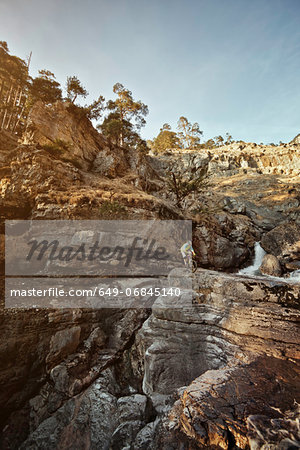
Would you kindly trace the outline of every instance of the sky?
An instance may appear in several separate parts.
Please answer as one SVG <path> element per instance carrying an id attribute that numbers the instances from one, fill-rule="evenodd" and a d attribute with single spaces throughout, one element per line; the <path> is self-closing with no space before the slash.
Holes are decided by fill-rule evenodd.
<path id="1" fill-rule="evenodd" d="M 164 123 L 168 123 L 175 129 L 178 118 L 183 115 L 191 122 L 198 122 L 204 133 L 203 140 L 228 132 L 237 140 L 268 143 L 289 142 L 300 130 L 300 0 L 80 0 L 0 0 L 0 40 L 7 41 L 11 53 L 24 58 L 32 51 L 30 74 L 35 77 L 40 69 L 48 69 L 55 73 L 57 79 L 64 87 L 67 76 L 76 75 L 89 92 L 88 101 L 92 101 L 101 94 L 107 99 L 114 98 L 112 87 L 117 81 L 132 91 L 134 98 L 147 104 L 149 108 L 146 127 L 142 131 L 142 136 L 147 139 L 155 137 Z"/>

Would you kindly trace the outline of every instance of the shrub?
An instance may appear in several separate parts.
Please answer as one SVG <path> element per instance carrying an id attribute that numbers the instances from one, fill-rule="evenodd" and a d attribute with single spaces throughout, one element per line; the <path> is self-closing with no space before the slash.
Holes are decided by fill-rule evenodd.
<path id="1" fill-rule="evenodd" d="M 43 145 L 42 148 L 49 153 L 56 156 L 62 155 L 71 148 L 69 143 L 65 141 L 60 139 L 56 139 L 53 143 Z"/>
<path id="2" fill-rule="evenodd" d="M 53 143 L 48 144 L 44 144 L 42 147 L 43 149 L 56 158 L 62 161 L 67 162 L 72 164 L 79 169 L 82 169 L 82 166 L 80 162 L 73 156 L 69 153 L 71 146 L 68 142 L 65 141 L 60 139 L 56 139 Z"/>
<path id="3" fill-rule="evenodd" d="M 119 219 L 124 219 L 128 217 L 128 212 L 126 207 L 115 201 L 104 201 L 101 205 L 99 209 L 99 212 L 102 219 L 110 220 Z"/>

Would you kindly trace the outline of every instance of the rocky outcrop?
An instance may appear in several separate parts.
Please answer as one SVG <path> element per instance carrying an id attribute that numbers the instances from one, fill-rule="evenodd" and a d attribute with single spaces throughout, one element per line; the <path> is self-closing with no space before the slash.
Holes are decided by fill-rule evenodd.
<path id="1" fill-rule="evenodd" d="M 145 192 L 137 184 L 138 174 L 127 174 L 124 178 L 109 179 L 96 173 L 92 173 L 75 167 L 73 163 L 55 158 L 44 149 L 40 149 L 35 146 L 23 146 L 5 156 L 7 172 L 0 180 L 0 216 L 7 218 L 40 218 L 49 219 L 56 218 L 66 219 L 70 218 L 107 219 L 109 214 L 110 218 L 128 217 L 137 218 L 164 217 L 174 218 L 179 216 L 179 212 L 165 201 Z"/>
<path id="2" fill-rule="evenodd" d="M 237 173 L 254 172 L 265 174 L 271 174 L 297 176 L 300 170 L 300 164 L 299 159 L 300 149 L 297 142 L 293 140 L 288 144 L 282 144 L 278 146 L 241 142 L 235 142 L 231 144 L 212 149 L 202 149 L 197 152 L 194 150 L 174 150 L 166 154 L 159 156 L 160 164 L 156 163 L 156 168 L 163 167 L 169 164 L 173 159 L 180 158 L 183 164 L 187 164 L 191 154 L 196 156 L 194 163 L 198 166 L 208 165 L 208 170 L 214 177 L 218 177 L 225 173 L 230 176 L 237 174 Z"/>
<path id="3" fill-rule="evenodd" d="M 300 134 L 299 134 L 296 136 L 295 137 L 290 143 L 291 144 L 300 144 Z"/>
<path id="4" fill-rule="evenodd" d="M 299 432 L 295 421 L 293 427 L 290 421 L 286 420 L 287 427 L 281 433 L 282 438 L 278 439 L 279 430 L 275 430 L 285 425 L 281 411 L 289 411 L 293 406 L 295 400 L 299 401 L 300 381 L 299 383 L 300 365 L 292 361 L 285 361 L 268 357 L 260 357 L 251 363 L 217 370 L 210 370 L 195 380 L 185 389 L 181 391 L 180 399 L 175 404 L 169 416 L 169 421 L 165 423 L 166 434 L 161 436 L 162 448 L 166 448 L 172 442 L 185 448 L 216 449 L 249 449 L 249 441 L 252 449 L 261 449 L 266 442 L 276 444 L 274 448 L 298 448 Z M 291 447 L 279 447 L 279 443 L 285 437 L 289 438 Z M 259 419 L 263 415 L 269 426 L 259 427 Z M 272 429 L 268 438 L 270 424 Z"/>
<path id="5" fill-rule="evenodd" d="M 196 218 L 193 236 L 193 246 L 196 253 L 199 266 L 211 269 L 226 270 L 241 267 L 249 258 L 255 242 L 259 240 L 260 234 L 258 230 L 254 227 L 249 219 L 239 215 L 233 216 L 225 212 L 221 213 L 215 213 L 214 215 L 204 214 Z"/>
<path id="6" fill-rule="evenodd" d="M 78 448 L 103 448 L 166 449 L 180 446 L 184 449 L 193 448 L 248 448 L 247 420 L 260 413 L 271 421 L 292 408 L 294 399 L 299 401 L 299 369 L 300 343 L 298 335 L 300 286 L 210 271 L 200 269 L 195 275 L 191 292 L 186 272 L 176 270 L 169 277 L 170 286 L 180 285 L 183 290 L 179 298 L 162 297 L 156 300 L 151 313 L 141 310 L 95 312 L 88 317 L 83 310 L 72 320 L 62 312 L 43 314 L 44 320 L 51 318 L 52 327 L 42 326 L 35 316 L 35 328 L 27 335 L 26 347 L 31 349 L 35 372 L 26 372 L 22 369 L 22 347 L 16 339 L 24 340 L 24 334 L 17 325 L 11 329 L 8 324 L 1 332 L 7 342 L 8 330 L 13 334 L 11 342 L 20 347 L 20 353 L 14 361 L 14 370 L 18 369 L 20 383 L 26 376 L 28 381 L 22 388 L 22 396 L 11 397 L 11 392 L 18 391 L 17 380 L 9 378 L 7 397 L 2 403 L 16 407 L 17 398 L 20 409 L 7 419 L 1 446 L 27 448 L 37 445 L 42 448 L 69 448 L 75 440 Z M 39 336 L 39 345 L 31 347 L 34 336 Z M 172 408 L 176 389 L 178 399 Z M 10 355 L 15 355 L 17 350 L 11 350 Z M 16 436 L 15 429 L 21 430 Z M 22 321 L 17 315 L 15 320 Z"/>
<path id="7" fill-rule="evenodd" d="M 137 334 L 145 353 L 144 379 L 143 383 L 145 392 L 149 394 L 171 394 L 175 388 L 188 384 L 199 375 L 207 370 L 220 368 L 233 358 L 248 361 L 248 355 L 267 355 L 280 358 L 299 358 L 300 342 L 297 333 L 299 318 L 300 285 L 294 286 L 286 282 L 276 283 L 262 279 L 258 279 L 204 270 L 198 270 L 195 275 L 194 284 L 194 294 L 188 292 L 177 299 L 167 298 L 156 301 L 152 309 L 152 314 Z M 175 274 L 170 280 L 173 286 L 183 281 Z"/>
<path id="8" fill-rule="evenodd" d="M 171 386 L 178 388 L 179 399 L 163 421 L 156 448 L 169 449 L 176 445 L 184 449 L 197 448 L 227 449 L 232 448 L 249 449 L 247 418 L 252 415 L 263 414 L 270 420 L 281 416 L 277 409 L 284 411 L 292 409 L 295 400 L 299 402 L 299 371 L 300 341 L 297 333 L 300 317 L 300 285 L 294 286 L 287 283 L 276 283 L 262 279 L 220 274 L 208 271 L 197 271 L 194 282 L 195 297 L 185 295 L 176 301 L 163 299 L 158 300 L 154 306 L 152 314 L 137 334 L 138 346 L 145 348 L 143 389 L 152 399 L 172 393 Z M 176 282 L 176 275 L 172 282 Z"/>
<path id="9" fill-rule="evenodd" d="M 261 242 L 262 247 L 269 253 L 276 256 L 286 271 L 292 270 L 296 270 L 300 268 L 300 225 L 296 223 L 285 223 L 274 228 L 263 236 Z"/>
<path id="10" fill-rule="evenodd" d="M 26 128 L 21 140 L 22 145 L 32 145 L 46 150 L 59 159 L 68 161 L 77 167 L 112 178 L 136 174 L 136 184 L 145 187 L 151 178 L 154 184 L 158 177 L 154 170 L 148 162 L 144 155 L 137 150 L 120 148 L 110 144 L 93 126 L 77 107 L 68 102 L 57 102 L 53 105 L 46 105 L 39 101 L 33 107 L 28 116 Z"/>
<path id="11" fill-rule="evenodd" d="M 184 206 L 191 214 L 196 215 L 211 211 L 213 217 L 216 211 L 222 210 L 234 215 L 241 215 L 250 219 L 251 223 L 262 232 L 266 232 L 287 221 L 294 221 L 300 224 L 300 196 L 299 173 L 300 149 L 299 145 L 266 146 L 253 144 L 236 143 L 211 150 L 202 149 L 198 151 L 179 150 L 150 160 L 162 177 L 166 167 L 179 160 L 183 167 L 188 167 L 192 156 L 194 165 L 198 167 L 208 167 L 208 180 L 209 186 L 198 193 L 192 193 L 184 200 Z"/>
<path id="12" fill-rule="evenodd" d="M 240 170 L 247 171 L 252 171 L 259 172 L 263 174 L 271 174 L 295 176 L 299 174 L 300 167 L 299 156 L 300 148 L 296 145 L 292 145 L 284 144 L 279 146 L 261 145 L 250 143 L 238 142 L 212 150 L 213 156 L 210 162 L 210 170 L 217 174 L 220 171 L 231 171 L 231 175 Z"/>
<path id="13" fill-rule="evenodd" d="M 94 160 L 98 153 L 105 148 L 106 143 L 102 136 L 94 129 L 90 121 L 84 117 L 76 117 L 72 110 L 67 110 L 72 106 L 67 102 L 58 102 L 53 105 L 48 106 L 40 101 L 34 105 L 29 114 L 25 131 L 21 141 L 25 145 L 37 145 L 41 146 L 58 143 L 64 143 L 66 150 L 72 153 L 73 157 L 84 164 L 84 168 L 88 168 Z"/>

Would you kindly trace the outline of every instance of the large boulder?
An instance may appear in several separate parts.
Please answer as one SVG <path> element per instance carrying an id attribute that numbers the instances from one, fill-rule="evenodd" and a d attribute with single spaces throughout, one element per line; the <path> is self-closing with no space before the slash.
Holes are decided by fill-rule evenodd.
<path id="1" fill-rule="evenodd" d="M 253 248 L 255 242 L 258 238 L 257 233 L 255 229 L 248 218 L 244 216 L 232 216 L 226 213 L 220 213 L 200 218 L 200 222 L 195 228 L 193 235 L 193 245 L 196 253 L 198 265 L 205 268 L 221 270 L 226 270 L 241 267 L 251 255 L 250 249 Z"/>
<path id="2" fill-rule="evenodd" d="M 275 256 L 270 254 L 266 254 L 263 258 L 262 263 L 260 267 L 260 272 L 263 274 L 274 276 L 281 276 L 282 272 L 282 269 L 279 261 L 277 257 Z"/>
<path id="3" fill-rule="evenodd" d="M 290 263 L 296 261 L 300 260 L 300 225 L 296 223 L 286 223 L 278 226 L 269 232 L 264 235 L 261 240 L 261 245 L 266 252 L 273 255 L 277 257 L 281 264 L 287 269 L 290 267 Z"/>

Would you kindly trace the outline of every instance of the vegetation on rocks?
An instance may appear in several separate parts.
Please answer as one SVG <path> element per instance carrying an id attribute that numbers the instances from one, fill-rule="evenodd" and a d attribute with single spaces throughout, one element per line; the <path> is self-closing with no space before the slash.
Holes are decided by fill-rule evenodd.
<path id="1" fill-rule="evenodd" d="M 10 55 L 6 43 L 1 42 L 0 97 L 2 129 L 0 133 L 0 267 L 4 269 L 4 219 L 62 220 L 187 219 L 193 220 L 193 244 L 199 269 L 192 275 L 193 285 L 190 291 L 188 272 L 181 268 L 172 270 L 167 278 L 172 287 L 184 280 L 188 288 L 176 299 L 166 296 L 159 297 L 151 310 L 147 308 L 116 309 L 110 308 L 71 309 L 21 310 L 0 309 L 2 369 L 0 380 L 5 389 L 0 392 L 2 436 L 0 442 L 1 448 L 128 448 L 140 449 L 201 448 L 249 448 L 249 442 L 277 443 L 283 440 L 281 422 L 287 428 L 293 443 L 299 441 L 291 411 L 295 398 L 299 403 L 299 285 L 287 277 L 299 267 L 300 254 L 299 141 L 277 147 L 234 142 L 229 134 L 201 143 L 202 133 L 198 124 L 180 116 L 177 133 L 166 123 L 150 145 L 153 151 L 149 155 L 140 133 L 149 109 L 119 82 L 113 86 L 114 99 L 106 101 L 102 95 L 89 105 L 80 105 L 88 93 L 76 76 L 68 77 L 66 97 L 54 74 L 43 69 L 34 80 L 28 74 L 29 63 Z M 254 246 L 259 241 L 267 253 L 267 273 L 283 277 L 278 280 L 233 273 L 250 264 Z M 2 276 L 0 286 L 3 299 L 5 287 Z M 260 423 L 268 423 L 269 430 L 260 427 Z M 22 133 L 18 143 L 15 132 Z M 94 126 L 99 120 L 99 133 Z M 148 282 L 141 278 L 139 286 Z M 80 229 L 77 238 L 84 238 Z"/>
<path id="2" fill-rule="evenodd" d="M 99 209 L 99 219 L 104 220 L 111 220 L 124 219 L 129 218 L 128 212 L 126 207 L 118 202 L 113 200 L 109 201 L 110 200 L 105 200 L 101 205 Z"/>
<path id="3" fill-rule="evenodd" d="M 171 192 L 175 194 L 176 200 L 176 205 L 180 208 L 182 208 L 184 199 L 189 195 L 193 193 L 199 193 L 208 187 L 208 177 L 207 173 L 208 167 L 200 163 L 197 164 L 196 155 L 190 154 L 187 159 L 185 165 L 178 159 L 171 162 L 166 171 L 167 188 Z"/>
<path id="4" fill-rule="evenodd" d="M 113 145 L 138 148 L 144 151 L 146 150 L 146 143 L 139 134 L 140 130 L 145 124 L 145 117 L 148 113 L 148 107 L 140 101 L 134 100 L 132 92 L 120 83 L 116 83 L 113 87 L 113 93 L 117 95 L 115 100 L 108 100 L 105 104 L 105 98 L 101 95 L 90 103 L 83 106 L 78 102 L 78 98 L 86 98 L 89 94 L 77 76 L 68 76 L 66 84 L 66 96 L 63 98 L 63 89 L 52 72 L 45 69 L 39 71 L 39 75 L 33 79 L 29 74 L 30 58 L 26 61 L 16 56 L 10 54 L 6 41 L 0 41 L 0 129 L 22 133 L 28 112 L 35 102 L 42 101 L 46 104 L 50 105 L 63 100 L 69 102 L 69 110 L 79 121 L 86 118 L 97 122 L 105 114 L 103 121 L 98 126 Z"/>

